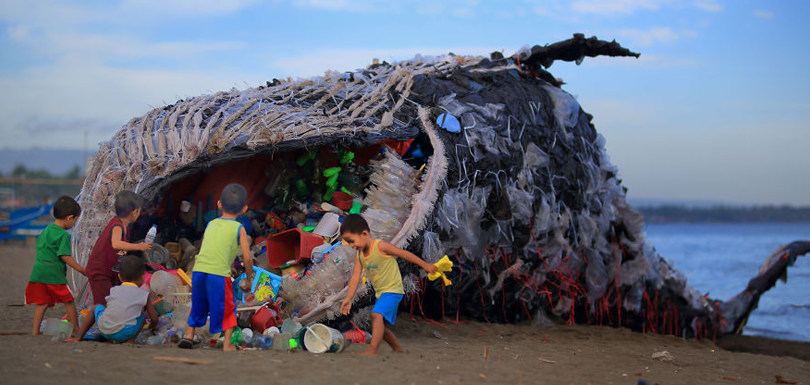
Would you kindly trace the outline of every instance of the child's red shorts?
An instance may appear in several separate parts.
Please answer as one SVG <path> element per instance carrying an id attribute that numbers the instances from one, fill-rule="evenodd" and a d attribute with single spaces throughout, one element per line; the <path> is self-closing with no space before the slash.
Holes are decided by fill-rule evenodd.
<path id="1" fill-rule="evenodd" d="M 46 304 L 53 307 L 55 303 L 64 303 L 73 302 L 74 298 L 68 288 L 67 284 L 47 284 L 36 282 L 28 282 L 25 291 L 26 304 Z"/>

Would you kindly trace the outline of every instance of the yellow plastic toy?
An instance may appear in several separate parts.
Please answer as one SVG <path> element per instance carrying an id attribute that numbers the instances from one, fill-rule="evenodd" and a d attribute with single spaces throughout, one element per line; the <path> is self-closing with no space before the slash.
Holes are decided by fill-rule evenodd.
<path id="1" fill-rule="evenodd" d="M 445 286 L 449 286 L 452 285 L 452 281 L 446 277 L 446 273 L 451 271 L 453 266 L 453 262 L 445 254 L 439 261 L 434 264 L 438 269 L 436 273 L 428 274 L 429 280 L 433 281 L 440 277 L 441 277 Z"/>
<path id="2" fill-rule="evenodd" d="M 177 276 L 179 277 L 183 284 L 190 287 L 192 286 L 192 282 L 190 277 L 181 269 L 177 269 Z"/>

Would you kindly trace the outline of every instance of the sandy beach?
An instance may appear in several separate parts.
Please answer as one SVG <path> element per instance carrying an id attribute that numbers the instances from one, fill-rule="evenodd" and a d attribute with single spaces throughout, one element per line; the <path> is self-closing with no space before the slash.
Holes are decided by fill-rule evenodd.
<path id="1" fill-rule="evenodd" d="M 173 346 L 133 346 L 91 342 L 70 343 L 52 342 L 50 336 L 3 335 L 0 350 L 0 376 L 3 384 L 152 384 L 192 384 L 229 382 L 243 384 L 636 384 L 641 378 L 651 384 L 775 384 L 778 376 L 787 383 L 810 384 L 810 344 L 745 336 L 726 337 L 716 342 L 685 340 L 670 336 L 635 333 L 629 330 L 597 326 L 561 326 L 537 328 L 526 325 L 509 325 L 472 322 L 431 324 L 401 312 L 393 329 L 407 353 L 395 354 L 384 345 L 378 358 L 355 357 L 348 353 L 363 350 L 364 346 L 350 345 L 345 353 L 316 355 L 303 351 L 246 350 L 236 353 L 224 353 L 215 349 L 181 350 Z M 34 248 L 21 243 L 0 244 L 0 259 L 3 275 L 0 285 L 2 312 L 0 330 L 30 332 L 33 307 L 22 306 L 24 290 L 35 255 Z M 154 357 L 175 357 L 211 361 L 200 365 L 160 361 Z M 63 306 L 46 311 L 46 318 L 64 316 Z M 669 359 L 655 360 L 652 356 L 665 350 Z"/>

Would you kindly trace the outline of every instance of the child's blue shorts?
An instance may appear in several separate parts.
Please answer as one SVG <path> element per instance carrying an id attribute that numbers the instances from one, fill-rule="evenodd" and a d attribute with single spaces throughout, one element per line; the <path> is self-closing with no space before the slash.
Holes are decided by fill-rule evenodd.
<path id="1" fill-rule="evenodd" d="M 119 331 L 113 334 L 108 334 L 100 333 L 104 338 L 121 343 L 125 342 L 136 336 L 139 331 L 140 331 L 145 319 L 143 315 L 141 315 L 136 319 L 136 323 L 132 325 L 128 325 Z M 94 315 L 97 321 L 106 309 L 104 305 L 99 304 L 95 308 Z"/>
<path id="2" fill-rule="evenodd" d="M 384 321 L 392 325 L 395 323 L 399 304 L 403 297 L 403 294 L 391 293 L 384 293 L 377 299 L 371 313 L 379 313 L 384 317 Z"/>
<path id="3" fill-rule="evenodd" d="M 231 278 L 217 275 L 199 272 L 192 272 L 192 306 L 188 321 L 188 325 L 195 328 L 204 326 L 210 314 L 209 330 L 211 334 L 220 333 L 237 325 L 236 312 L 236 305 L 233 293 L 233 286 Z"/>

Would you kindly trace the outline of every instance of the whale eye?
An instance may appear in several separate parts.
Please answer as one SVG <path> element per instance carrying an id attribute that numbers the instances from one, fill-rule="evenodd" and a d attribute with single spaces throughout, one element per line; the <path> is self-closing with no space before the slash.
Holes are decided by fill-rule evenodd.
<path id="1" fill-rule="evenodd" d="M 450 132 L 455 133 L 459 133 L 461 130 L 461 125 L 458 119 L 451 114 L 443 113 L 437 117 L 436 123 L 441 127 Z"/>

